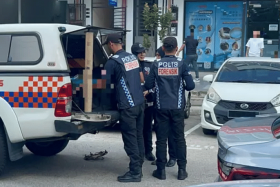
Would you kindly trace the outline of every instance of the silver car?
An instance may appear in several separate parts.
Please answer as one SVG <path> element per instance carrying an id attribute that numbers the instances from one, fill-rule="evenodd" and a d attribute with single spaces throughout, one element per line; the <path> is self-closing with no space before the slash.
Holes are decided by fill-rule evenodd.
<path id="1" fill-rule="evenodd" d="M 219 146 L 218 155 L 218 165 L 219 181 L 247 180 L 260 179 L 279 179 L 280 177 L 280 114 L 272 114 L 270 115 L 264 115 L 251 118 L 236 118 L 224 124 L 224 125 L 218 132 L 217 138 Z"/>

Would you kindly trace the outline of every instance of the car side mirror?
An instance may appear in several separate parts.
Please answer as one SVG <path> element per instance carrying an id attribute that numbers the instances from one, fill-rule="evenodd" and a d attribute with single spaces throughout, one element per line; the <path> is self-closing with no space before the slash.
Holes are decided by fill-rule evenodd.
<path id="1" fill-rule="evenodd" d="M 272 124 L 271 130 L 273 135 L 276 139 L 280 139 L 280 117 L 276 119 Z"/>
<path id="2" fill-rule="evenodd" d="M 211 74 L 212 75 L 207 75 L 203 77 L 203 80 L 211 83 L 213 80 L 214 76 Z"/>

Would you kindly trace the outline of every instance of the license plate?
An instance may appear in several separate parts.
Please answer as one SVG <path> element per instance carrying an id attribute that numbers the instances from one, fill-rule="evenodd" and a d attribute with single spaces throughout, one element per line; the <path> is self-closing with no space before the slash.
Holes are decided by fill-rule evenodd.
<path id="1" fill-rule="evenodd" d="M 229 111 L 228 113 L 228 117 L 230 118 L 245 117 L 256 117 L 254 116 L 259 115 L 259 112 L 255 112 L 241 111 Z"/>

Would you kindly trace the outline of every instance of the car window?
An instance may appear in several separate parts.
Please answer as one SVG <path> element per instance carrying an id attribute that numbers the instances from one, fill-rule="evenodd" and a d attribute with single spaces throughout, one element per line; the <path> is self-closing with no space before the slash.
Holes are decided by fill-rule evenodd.
<path id="1" fill-rule="evenodd" d="M 7 62 L 9 51 L 10 42 L 11 38 L 11 35 L 0 35 L 0 63 Z"/>
<path id="2" fill-rule="evenodd" d="M 40 52 L 39 44 L 38 40 L 36 36 L 13 36 L 11 42 L 10 53 L 8 58 L 8 62 L 35 62 L 39 59 L 41 55 Z"/>
<path id="3" fill-rule="evenodd" d="M 217 77 L 216 82 L 228 82 L 247 83 L 249 82 L 254 83 L 263 83 L 280 84 L 280 63 L 276 62 L 255 62 L 251 61 L 241 62 L 234 62 L 230 61 L 225 64 L 222 68 L 220 72 Z"/>

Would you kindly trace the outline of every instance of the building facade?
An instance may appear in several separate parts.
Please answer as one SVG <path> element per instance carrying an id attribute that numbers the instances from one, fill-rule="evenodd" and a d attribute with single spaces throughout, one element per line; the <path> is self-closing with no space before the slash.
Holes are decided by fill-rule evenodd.
<path id="1" fill-rule="evenodd" d="M 246 50 L 246 44 L 248 39 L 252 37 L 254 31 L 260 31 L 260 37 L 264 39 L 264 57 L 278 57 L 278 52 L 280 48 L 279 15 L 279 2 L 274 0 L 259 1 L 237 0 L 174 0 L 170 1 L 166 0 L 159 0 L 148 3 L 157 3 L 162 10 L 164 12 L 168 6 L 170 6 L 177 11 L 174 12 L 176 19 L 172 23 L 172 32 L 168 34 L 177 37 L 179 47 L 182 45 L 184 38 L 190 35 L 190 29 L 194 29 L 195 33 L 195 38 L 199 40 L 199 45 L 197 49 L 198 59 L 198 66 L 201 71 L 217 70 L 226 59 L 233 57 L 245 56 Z M 133 42 L 141 42 L 141 33 L 139 30 L 139 26 L 141 31 L 141 19 L 134 16 L 134 28 L 133 33 L 130 33 L 133 38 L 127 38 L 127 46 L 131 46 Z M 130 6 L 134 8 L 135 13 L 141 13 L 141 8 L 138 3 L 138 10 L 130 4 Z M 161 44 L 159 38 L 155 46 L 160 46 Z M 181 54 L 181 57 L 185 57 L 185 52 Z M 136 0 L 133 2 L 142 2 L 141 0 Z"/>

